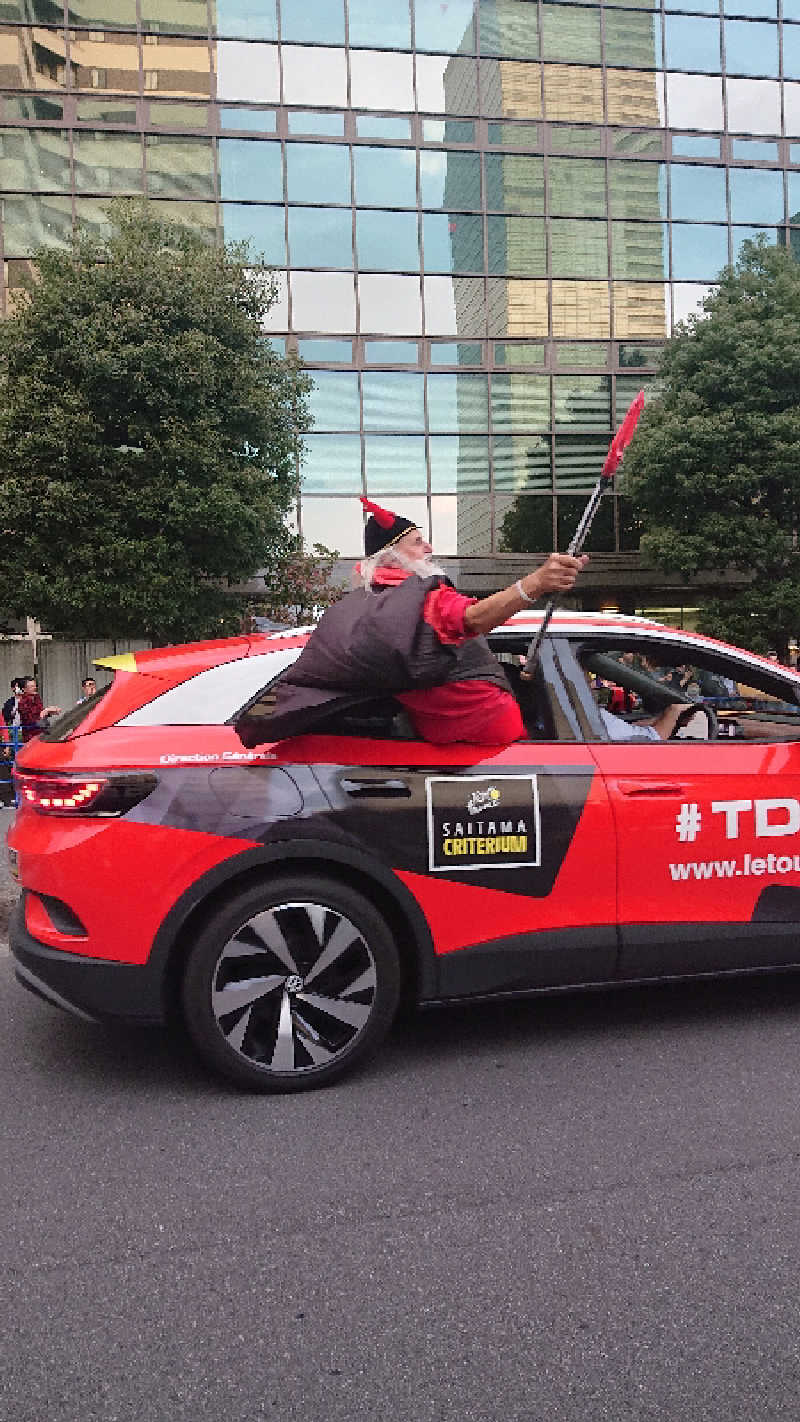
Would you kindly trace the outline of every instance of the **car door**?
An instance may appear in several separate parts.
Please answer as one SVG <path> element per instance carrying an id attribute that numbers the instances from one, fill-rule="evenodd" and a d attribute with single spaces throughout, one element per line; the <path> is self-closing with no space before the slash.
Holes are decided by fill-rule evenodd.
<path id="1" fill-rule="evenodd" d="M 753 663 L 731 657 L 726 666 L 716 657 L 713 670 L 727 679 L 732 695 L 715 698 L 721 728 L 730 733 L 713 740 L 609 741 L 600 725 L 592 754 L 605 783 L 613 813 L 618 849 L 618 909 L 621 949 L 619 972 L 623 978 L 707 972 L 788 964 L 800 960 L 800 712 L 794 682 Z M 697 650 L 688 644 L 685 661 L 697 660 Z"/>
<path id="2" fill-rule="evenodd" d="M 484 747 L 462 743 L 438 747 L 416 739 L 324 733 L 299 737 L 276 748 L 281 762 L 312 763 L 330 809 L 319 829 L 357 847 L 366 865 L 371 860 L 391 870 L 417 903 L 428 924 L 435 950 L 442 997 L 608 980 L 615 972 L 617 944 L 613 823 L 607 793 L 574 719 L 570 740 L 525 740 L 503 747 Z"/>

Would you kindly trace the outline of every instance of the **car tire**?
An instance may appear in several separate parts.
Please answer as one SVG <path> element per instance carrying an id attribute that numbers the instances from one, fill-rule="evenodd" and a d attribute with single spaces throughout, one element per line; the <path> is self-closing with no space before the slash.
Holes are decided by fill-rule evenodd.
<path id="1" fill-rule="evenodd" d="M 188 956 L 182 983 L 182 1005 L 188 1031 L 199 1053 L 212 1068 L 243 1088 L 267 1092 L 288 1092 L 328 1085 L 374 1052 L 391 1025 L 398 1004 L 401 974 L 397 951 L 383 918 L 368 900 L 348 886 L 320 878 L 294 876 L 269 881 L 240 893 L 210 919 Z"/>

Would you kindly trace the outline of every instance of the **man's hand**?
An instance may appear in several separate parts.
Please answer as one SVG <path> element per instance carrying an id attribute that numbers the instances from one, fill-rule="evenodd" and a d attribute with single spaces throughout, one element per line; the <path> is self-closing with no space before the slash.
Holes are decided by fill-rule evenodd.
<path id="1" fill-rule="evenodd" d="M 555 553 L 550 554 L 545 563 L 533 573 L 520 580 L 523 590 L 528 597 L 534 600 L 550 594 L 567 592 L 572 588 L 578 575 L 588 561 L 588 555 L 577 557 Z"/>

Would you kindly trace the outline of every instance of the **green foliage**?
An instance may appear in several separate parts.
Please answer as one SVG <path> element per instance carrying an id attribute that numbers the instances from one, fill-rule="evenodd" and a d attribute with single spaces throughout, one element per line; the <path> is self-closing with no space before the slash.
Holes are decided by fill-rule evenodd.
<path id="1" fill-rule="evenodd" d="M 0 578 L 0 605 L 17 615 L 35 615 L 47 631 L 73 636 L 146 635 L 159 642 L 222 634 L 238 626 L 243 600 L 234 587 L 280 555 L 288 540 L 284 519 L 296 490 L 295 456 L 308 421 L 305 397 L 310 383 L 296 365 L 279 357 L 261 335 L 262 319 L 276 297 L 271 276 L 254 268 L 245 246 L 210 247 L 190 232 L 159 220 L 140 202 L 111 204 L 111 233 L 105 242 L 79 232 L 68 250 L 37 253 L 37 278 L 16 314 L 0 325 L 0 509 L 8 553 Z"/>
<path id="2" fill-rule="evenodd" d="M 295 536 L 265 575 L 265 590 L 263 595 L 251 601 L 248 608 L 250 616 L 263 616 L 283 625 L 302 626 L 312 621 L 347 591 L 345 587 L 332 583 L 330 579 L 340 553 L 315 543 L 313 553 L 305 553 L 301 538 Z"/>
<path id="3" fill-rule="evenodd" d="M 785 651 L 789 637 L 800 628 L 800 553 L 796 544 L 800 503 L 800 267 L 786 249 L 748 242 L 736 267 L 724 269 L 717 289 L 704 300 L 705 317 L 690 318 L 666 346 L 662 360 L 659 397 L 647 406 L 625 460 L 623 490 L 632 497 L 643 526 L 642 549 L 657 566 L 690 577 L 704 568 L 751 577 L 743 590 L 717 596 L 705 609 L 703 628 L 756 649 Z"/>

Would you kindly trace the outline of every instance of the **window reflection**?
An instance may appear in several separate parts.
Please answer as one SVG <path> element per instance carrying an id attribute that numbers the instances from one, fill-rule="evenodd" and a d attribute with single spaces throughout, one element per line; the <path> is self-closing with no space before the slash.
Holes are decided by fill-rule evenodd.
<path id="1" fill-rule="evenodd" d="M 154 196 L 179 197 L 204 200 L 213 200 L 215 192 L 212 145 L 208 140 L 201 138 L 192 139 L 162 135 L 145 135 L 145 144 L 148 193 Z"/>
<path id="2" fill-rule="evenodd" d="M 728 231 L 727 226 L 698 225 L 675 223 L 672 228 L 672 275 L 674 280 L 710 281 L 716 278 L 728 261 Z"/>
<path id="3" fill-rule="evenodd" d="M 492 377 L 491 396 L 492 425 L 495 433 L 515 433 L 526 430 L 546 430 L 550 428 L 550 382 L 547 376 L 520 374 L 496 374 Z"/>
<path id="4" fill-rule="evenodd" d="M 666 168 L 664 164 L 619 160 L 609 164 L 608 174 L 610 210 L 613 217 L 623 218 L 656 220 L 667 217 L 666 191 Z"/>
<path id="5" fill-rule="evenodd" d="M 547 269 L 545 223 L 544 218 L 488 216 L 488 229 L 489 273 L 495 275 L 530 276 L 545 276 Z"/>
<path id="6" fill-rule="evenodd" d="M 606 90 L 608 123 L 618 125 L 663 125 L 665 121 L 664 86 L 664 75 L 660 72 L 649 72 L 609 69 L 606 74 Z M 630 151 L 641 152 L 653 151 L 653 135 L 639 134 L 634 136 L 627 136 L 622 142 Z"/>
<path id="7" fill-rule="evenodd" d="M 658 338 L 662 339 L 669 334 L 668 301 L 669 288 L 665 284 L 652 282 L 614 281 L 612 285 L 614 317 L 614 335 L 618 338 L 634 340 Z"/>
<path id="8" fill-rule="evenodd" d="M 281 51 L 283 70 L 283 94 L 285 104 L 303 106 L 327 106 L 342 108 L 347 104 L 347 79 L 344 49 L 283 45 Z"/>
<path id="9" fill-rule="evenodd" d="M 470 116 L 478 112 L 477 68 L 475 60 L 452 56 L 445 57 L 417 53 L 415 62 L 416 72 L 417 108 L 421 112 L 462 114 Z"/>
<path id="10" fill-rule="evenodd" d="M 780 130 L 780 85 L 775 81 L 731 78 L 726 81 L 728 113 L 728 127 L 732 132 L 777 134 Z"/>
<path id="11" fill-rule="evenodd" d="M 512 498 L 506 495 L 499 495 L 495 501 L 496 523 L 496 545 L 499 551 L 510 551 L 536 553 L 548 552 L 557 545 L 553 529 L 553 518 L 554 506 L 552 496 L 535 495 Z"/>
<path id="12" fill-rule="evenodd" d="M 348 273 L 327 272 L 322 274 L 294 270 L 290 277 L 292 304 L 292 325 L 297 330 L 341 332 L 352 331 L 355 327 L 355 298 L 352 275 Z"/>
<path id="13" fill-rule="evenodd" d="M 283 187 L 280 143 L 276 142 L 240 139 L 220 139 L 218 144 L 220 177 L 220 193 L 223 200 L 281 201 L 283 197 Z"/>
<path id="14" fill-rule="evenodd" d="M 313 384 L 309 397 L 309 407 L 313 420 L 313 431 L 358 431 L 360 424 L 358 377 L 355 372 L 314 371 Z"/>
<path id="15" fill-rule="evenodd" d="M 548 285 L 545 280 L 511 278 L 507 279 L 491 278 L 487 285 L 487 314 L 489 335 L 501 338 L 518 338 L 547 336 L 549 332 Z"/>
<path id="16" fill-rule="evenodd" d="M 731 220 L 735 222 L 752 223 L 760 221 L 767 223 L 776 223 L 784 221 L 783 176 L 780 170 L 731 168 L 729 172 L 731 207 Z"/>
<path id="17" fill-rule="evenodd" d="M 587 551 L 591 553 L 610 552 L 615 550 L 614 531 L 614 510 L 615 500 L 613 495 L 607 494 L 602 497 L 585 545 Z M 557 544 L 559 548 L 567 546 L 574 533 L 585 506 L 585 500 L 561 493 L 557 500 Z M 560 488 L 564 485 L 556 479 Z"/>
<path id="18" fill-rule="evenodd" d="M 288 308 L 288 278 L 286 272 L 280 271 L 272 274 L 272 286 L 275 294 L 275 298 L 262 322 L 265 332 L 284 332 L 288 330 L 289 323 Z"/>
<path id="19" fill-rule="evenodd" d="M 363 510 L 359 500 L 355 498 L 304 498 L 302 506 L 302 531 L 306 549 L 311 549 L 316 543 L 333 548 L 344 558 L 357 558 L 363 556 Z M 360 450 L 358 461 L 360 468 Z"/>
<path id="20" fill-rule="evenodd" d="M 535 57 L 539 54 L 538 7 L 534 0 L 480 0 L 480 48 L 483 55 L 526 59 Z"/>
<path id="21" fill-rule="evenodd" d="M 554 397 L 554 417 L 556 427 L 567 425 L 578 428 L 609 430 L 611 421 L 610 400 L 610 378 L 606 376 L 576 375 L 558 375 L 553 377 Z"/>
<path id="22" fill-rule="evenodd" d="M 369 372 L 363 374 L 364 429 L 370 431 L 424 431 L 424 376 L 417 372 Z"/>
<path id="23" fill-rule="evenodd" d="M 784 132 L 789 135 L 800 135 L 800 84 L 784 83 L 783 88 L 784 110 Z M 797 162 L 797 158 L 793 156 L 792 161 Z"/>
<path id="24" fill-rule="evenodd" d="M 726 220 L 725 173 L 723 168 L 672 163 L 670 167 L 672 218 L 692 220 Z"/>
<path id="25" fill-rule="evenodd" d="M 40 247 L 66 247 L 71 233 L 72 221 L 71 199 L 67 197 L 24 195 L 18 196 L 4 195 L 2 204 L 4 253 L 6 258 L 26 255 Z"/>
<path id="26" fill-rule="evenodd" d="M 552 218 L 550 224 L 552 274 L 556 277 L 593 277 L 606 278 L 608 273 L 608 246 L 607 225 L 605 221 L 583 221 L 572 219 Z"/>
<path id="27" fill-rule="evenodd" d="M 435 335 L 450 335 L 469 338 L 485 335 L 486 313 L 483 280 L 470 277 L 426 276 L 423 281 L 425 308 L 425 328 L 427 333 Z"/>
<path id="28" fill-rule="evenodd" d="M 777 242 L 777 231 L 773 228 L 743 226 L 731 228 L 732 244 L 732 262 L 737 261 L 741 253 L 744 242 L 755 240 L 763 234 L 772 246 Z M 793 211 L 790 197 L 790 213 Z"/>
<path id="29" fill-rule="evenodd" d="M 602 130 L 598 128 L 569 125 L 552 126 L 550 133 L 551 152 L 578 156 L 602 153 Z"/>
<path id="30" fill-rule="evenodd" d="M 350 58 L 352 103 L 354 107 L 393 110 L 408 112 L 414 109 L 412 56 L 408 54 L 379 52 L 374 50 L 352 52 Z"/>
<path id="31" fill-rule="evenodd" d="M 422 207 L 429 208 L 475 209 L 481 207 L 480 164 L 479 154 L 447 150 L 440 151 L 422 150 L 420 154 L 420 190 Z"/>
<path id="32" fill-rule="evenodd" d="M 662 69 L 661 38 L 661 28 L 659 20 L 650 14 L 629 10 L 616 10 L 608 8 L 605 12 L 605 58 L 608 65 L 629 67 L 639 69 Z"/>
<path id="33" fill-rule="evenodd" d="M 275 112 L 271 110 L 236 107 L 238 108 L 221 109 L 219 113 L 221 130 L 229 130 L 274 133 L 276 128 Z"/>
<path id="34" fill-rule="evenodd" d="M 551 440 L 549 435 L 530 434 L 523 436 L 493 436 L 491 442 L 494 486 L 497 491 L 509 491 L 550 492 L 552 485 L 551 462 Z M 505 525 L 501 545 L 511 548 L 519 545 L 509 542 L 511 536 L 510 529 Z"/>
<path id="35" fill-rule="evenodd" d="M 718 130 L 723 129 L 722 80 L 718 77 L 677 74 L 666 74 L 667 112 L 670 127 Z"/>
<path id="36" fill-rule="evenodd" d="M 224 101 L 278 102 L 280 98 L 277 46 L 266 44 L 250 44 L 234 41 L 222 41 L 216 46 L 217 60 L 217 97 Z"/>
<path id="37" fill-rule="evenodd" d="M 316 43 L 328 45 L 344 45 L 344 13 L 342 0 L 281 0 L 281 37 L 284 42 L 302 43 Z"/>
<path id="38" fill-rule="evenodd" d="M 568 5 L 542 3 L 542 54 L 545 59 L 572 61 L 579 63 L 599 64 L 601 59 L 600 44 L 600 9 Z"/>
<path id="39" fill-rule="evenodd" d="M 710 71 L 719 71 L 721 62 L 720 45 L 720 26 L 718 20 L 678 15 L 667 15 L 665 23 L 666 64 L 669 69 L 701 72 Z"/>
<path id="40" fill-rule="evenodd" d="M 391 494 L 425 493 L 427 486 L 427 473 L 425 453 L 425 439 L 423 435 L 385 435 L 369 434 L 364 437 L 366 482 L 369 497 Z"/>
<path id="41" fill-rule="evenodd" d="M 612 226 L 612 276 L 623 280 L 664 281 L 668 276 L 668 252 L 667 229 L 666 224 L 620 221 L 613 221 Z"/>
<path id="42" fill-rule="evenodd" d="M 475 40 L 474 5 L 473 0 L 450 0 L 443 6 L 440 0 L 413 0 L 416 44 L 418 49 L 458 54 L 475 53 Z"/>
<path id="43" fill-rule="evenodd" d="M 356 130 L 359 138 L 371 138 L 380 140 L 391 139 L 403 140 L 409 142 L 411 138 L 411 126 L 409 118 L 391 117 L 383 117 L 375 115 L 356 115 Z"/>
<path id="44" fill-rule="evenodd" d="M 724 24 L 725 40 L 726 66 L 728 74 L 778 76 L 778 34 L 777 25 L 743 20 L 726 20 Z"/>
<path id="45" fill-rule="evenodd" d="M 270 40 L 277 38 L 277 26 L 275 8 L 275 0 L 211 0 L 211 20 L 212 32 L 224 37 Z"/>
<path id="46" fill-rule="evenodd" d="M 208 24 L 208 14 L 205 0 L 141 0 L 142 27 L 144 31 L 175 33 L 192 33 L 206 35 Z M 108 15 L 110 7 L 103 6 L 103 14 Z M 105 18 L 101 23 L 106 24 Z"/>
<path id="47" fill-rule="evenodd" d="M 210 64 L 208 46 L 206 40 L 174 39 L 160 35 L 157 44 L 146 43 L 143 48 L 143 85 L 146 92 L 157 91 L 160 95 L 187 98 L 210 98 L 213 91 L 213 68 Z M 108 82 L 102 86 L 112 89 L 119 87 L 109 72 Z"/>
<path id="48" fill-rule="evenodd" d="M 549 168 L 550 206 L 552 213 L 569 214 L 586 217 L 606 215 L 605 166 L 602 160 L 551 158 Z"/>
<path id="49" fill-rule="evenodd" d="M 702 302 L 709 292 L 711 288 L 705 285 L 684 283 L 674 283 L 672 287 L 673 326 L 691 315 L 702 315 Z"/>
<path id="50" fill-rule="evenodd" d="M 459 431 L 463 433 L 472 433 L 484 431 L 488 428 L 488 397 L 487 376 L 480 374 L 436 374 L 427 376 L 428 416 L 429 429 L 433 432 Z"/>
<path id="51" fill-rule="evenodd" d="M 361 210 L 356 213 L 356 237 L 359 268 L 363 270 L 392 271 L 397 270 L 414 271 L 419 270 L 420 261 L 418 240 L 417 217 L 416 212 L 390 212 L 375 210 Z"/>
<path id="52" fill-rule="evenodd" d="M 388 341 L 365 341 L 364 346 L 364 357 L 366 362 L 379 365 L 412 365 L 418 363 L 418 342 Z"/>
<path id="53" fill-rule="evenodd" d="M 457 342 L 431 341 L 430 346 L 430 362 L 432 366 L 445 366 L 478 367 L 483 364 L 484 350 L 482 343 L 478 342 L 461 343 Z"/>
<path id="54" fill-rule="evenodd" d="M 4 129 L 0 134 L 0 188 L 4 193 L 15 190 L 28 191 L 46 190 L 70 192 L 69 138 L 67 133 L 58 130 Z"/>
<path id="55" fill-rule="evenodd" d="M 310 134 L 322 136 L 339 137 L 344 137 L 344 115 L 336 114 L 301 111 L 293 111 L 288 114 L 288 130 L 290 134 Z"/>
<path id="56" fill-rule="evenodd" d="M 408 0 L 397 0 L 380 8 L 375 6 L 374 0 L 349 0 L 349 42 L 351 46 L 371 48 L 377 44 L 382 48 L 410 49 L 410 17 Z"/>
<path id="57" fill-rule="evenodd" d="M 284 209 L 281 205 L 272 207 L 252 204 L 223 203 L 221 211 L 224 239 L 228 242 L 247 242 L 251 244 L 254 254 L 269 265 L 286 266 L 286 249 Z"/>
<path id="58" fill-rule="evenodd" d="M 304 447 L 301 468 L 301 483 L 303 493 L 359 493 L 362 486 L 360 437 L 356 434 L 317 434 L 313 432 L 304 436 Z M 339 546 L 334 540 L 329 529 L 315 537 L 314 541 L 321 541 L 326 547 Z M 303 504 L 304 531 L 308 537 L 306 526 L 306 510 L 309 505 Z M 335 504 L 331 503 L 330 510 L 334 510 Z"/>
<path id="59" fill-rule="evenodd" d="M 364 333 L 408 335 L 420 333 L 422 328 L 419 278 L 410 276 L 360 274 L 358 280 L 360 311 L 360 328 Z"/>
<path id="60" fill-rule="evenodd" d="M 297 345 L 298 354 L 302 360 L 312 363 L 317 362 L 350 364 L 352 357 L 352 344 L 350 340 L 314 339 L 298 340 Z"/>
<path id="61" fill-rule="evenodd" d="M 491 550 L 491 507 L 489 498 L 462 493 L 457 497 L 440 496 L 431 498 L 432 542 L 436 556 L 488 554 Z"/>
<path id="62" fill-rule="evenodd" d="M 349 204 L 351 195 L 350 166 L 349 150 L 345 145 L 290 142 L 286 145 L 287 189 L 289 202 Z"/>
<path id="63" fill-rule="evenodd" d="M 572 434 L 562 433 L 555 436 L 555 486 L 557 490 L 567 492 L 571 490 L 589 492 L 594 486 L 601 471 L 608 447 L 607 435 L 598 436 L 578 433 Z M 576 511 L 578 517 L 582 511 L 582 504 Z M 576 516 L 572 533 L 577 522 Z"/>
<path id="64" fill-rule="evenodd" d="M 483 240 L 483 219 L 479 216 L 462 214 L 426 213 L 423 218 L 424 269 L 429 272 L 452 272 L 481 273 L 484 265 Z"/>
<path id="65" fill-rule="evenodd" d="M 288 213 L 290 262 L 295 267 L 315 267 L 352 268 L 353 262 L 352 243 L 352 217 L 348 209 L 290 207 Z"/>
<path id="66" fill-rule="evenodd" d="M 603 97 L 602 74 L 600 69 L 581 66 L 550 63 L 543 66 L 544 115 L 551 121 L 584 122 L 603 123 Z"/>
<path id="67" fill-rule="evenodd" d="M 686 135 L 673 135 L 672 142 L 672 152 L 674 156 L 697 158 L 720 158 L 720 139 L 711 137 L 701 137 Z"/>
<path id="68" fill-rule="evenodd" d="M 138 135 L 84 131 L 76 131 L 73 136 L 75 186 L 77 191 L 114 194 L 133 194 L 143 191 L 141 140 Z"/>
<path id="69" fill-rule="evenodd" d="M 358 146 L 353 149 L 356 203 L 386 207 L 416 207 L 416 160 L 414 149 Z M 441 155 L 429 155 L 435 158 Z"/>
<path id="70" fill-rule="evenodd" d="M 486 179 L 486 203 L 488 208 L 506 212 L 533 213 L 543 213 L 545 208 L 544 167 L 542 158 L 513 154 L 487 154 L 484 159 Z"/>
<path id="71" fill-rule="evenodd" d="M 67 7 L 67 25 L 90 26 L 99 29 L 122 27 L 136 29 L 136 7 L 135 0 L 116 0 L 113 5 L 104 4 L 104 0 L 71 0 Z"/>
<path id="72" fill-rule="evenodd" d="M 151 199 L 151 208 L 156 216 L 164 220 L 175 223 L 191 231 L 208 243 L 216 242 L 217 236 L 217 212 L 213 203 L 177 201 Z"/>

